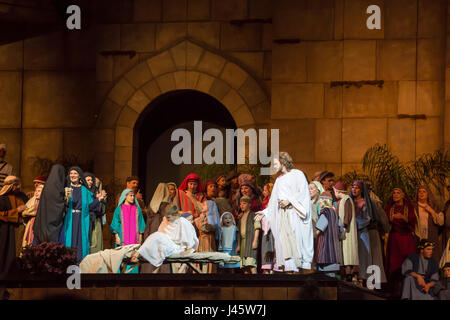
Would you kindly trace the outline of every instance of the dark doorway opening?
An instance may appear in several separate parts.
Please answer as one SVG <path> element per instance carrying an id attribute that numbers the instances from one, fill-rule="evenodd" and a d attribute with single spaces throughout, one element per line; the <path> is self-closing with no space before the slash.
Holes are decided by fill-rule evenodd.
<path id="1" fill-rule="evenodd" d="M 193 140 L 193 127 L 194 121 L 202 121 L 204 131 L 210 128 L 216 128 L 220 130 L 229 129 L 236 129 L 236 123 L 226 107 L 213 97 L 207 94 L 193 90 L 177 90 L 162 95 L 153 100 L 140 115 L 134 128 L 133 147 L 133 174 L 137 174 L 140 178 L 141 191 L 147 203 L 150 200 L 158 183 L 174 181 L 178 186 L 184 177 L 191 171 L 194 165 L 174 165 L 171 160 L 171 149 L 180 142 L 170 140 L 173 129 L 184 128 L 190 132 Z M 210 142 L 204 142 L 204 146 Z"/>

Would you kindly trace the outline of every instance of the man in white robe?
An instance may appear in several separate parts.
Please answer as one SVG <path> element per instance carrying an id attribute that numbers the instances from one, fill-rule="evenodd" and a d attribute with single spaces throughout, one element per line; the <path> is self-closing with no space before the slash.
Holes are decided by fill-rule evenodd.
<path id="1" fill-rule="evenodd" d="M 269 203 L 266 209 L 257 213 L 255 220 L 259 221 L 265 216 L 269 222 L 274 238 L 276 262 L 276 268 L 284 270 L 286 272 L 297 272 L 300 268 L 310 270 L 314 252 L 310 196 L 308 183 L 303 172 L 293 168 L 292 159 L 286 152 L 281 152 L 279 156 L 274 159 L 274 168 L 276 172 L 281 172 L 281 174 L 276 180 L 274 185 Z"/>

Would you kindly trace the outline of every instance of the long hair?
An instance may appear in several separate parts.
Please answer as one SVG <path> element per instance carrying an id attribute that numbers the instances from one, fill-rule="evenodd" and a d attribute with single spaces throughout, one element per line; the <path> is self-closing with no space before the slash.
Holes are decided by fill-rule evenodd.
<path id="1" fill-rule="evenodd" d="M 418 196 L 419 190 L 422 189 L 426 190 L 427 194 L 427 201 L 428 205 L 436 211 L 437 209 L 437 207 L 434 196 L 429 187 L 425 185 L 421 185 L 416 189 L 414 203 L 416 205 L 418 205 L 419 201 Z"/>
<path id="2" fill-rule="evenodd" d="M 266 186 L 269 192 L 269 198 L 271 194 L 273 189 L 274 184 L 272 183 L 268 183 L 264 185 L 265 188 Z"/>
<path id="3" fill-rule="evenodd" d="M 278 158 L 281 164 L 285 166 L 287 170 L 290 170 L 294 168 L 293 160 L 291 156 L 286 152 L 280 152 Z"/>

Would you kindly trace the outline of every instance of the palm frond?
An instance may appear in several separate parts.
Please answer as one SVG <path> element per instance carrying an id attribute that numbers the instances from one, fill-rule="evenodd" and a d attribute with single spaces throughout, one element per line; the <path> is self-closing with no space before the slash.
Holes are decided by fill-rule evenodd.
<path id="1" fill-rule="evenodd" d="M 414 161 L 406 163 L 402 163 L 397 156 L 393 155 L 390 149 L 385 145 L 376 144 L 367 150 L 364 155 L 362 161 L 362 172 L 351 171 L 345 174 L 340 178 L 348 183 L 357 178 L 371 183 L 374 191 L 386 205 L 391 195 L 392 191 L 395 187 L 401 187 L 411 199 L 413 198 L 416 188 L 423 184 L 428 185 L 432 190 L 438 194 L 441 201 L 444 197 L 444 190 L 442 187 L 445 185 L 450 166 L 450 151 L 443 152 L 438 150 L 431 154 L 423 154 Z"/>

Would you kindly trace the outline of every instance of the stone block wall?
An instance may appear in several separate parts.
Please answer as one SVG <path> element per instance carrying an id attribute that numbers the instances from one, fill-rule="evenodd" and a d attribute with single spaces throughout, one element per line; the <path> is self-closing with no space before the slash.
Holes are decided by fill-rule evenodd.
<path id="1" fill-rule="evenodd" d="M 134 123 L 146 106 L 162 93 L 177 89 L 194 89 L 209 93 L 224 104 L 242 127 L 254 126 L 280 128 L 280 147 L 292 154 L 297 165 L 311 177 L 314 172 L 325 169 L 334 171 L 337 175 L 359 167 L 364 150 L 375 143 L 387 143 L 402 160 L 409 161 L 421 154 L 450 146 L 448 65 L 450 60 L 447 48 L 449 25 L 447 1 L 443 0 L 173 0 L 99 0 L 96 16 L 99 23 L 85 30 L 75 32 L 61 31 L 0 46 L 0 140 L 9 143 L 7 159 L 19 172 L 27 188 L 31 187 L 33 176 L 32 162 L 36 156 L 55 159 L 69 153 L 77 155 L 82 161 L 94 161 L 94 172 L 107 183 L 118 177 L 122 178 L 132 171 L 132 139 Z M 381 7 L 382 30 L 366 29 L 366 8 L 373 3 Z M 334 81 L 358 81 L 362 80 L 384 80 L 382 88 L 370 85 L 359 87 L 329 86 Z M 399 119 L 398 114 L 426 114 L 426 120 Z M 105 51 L 135 51 L 135 55 L 105 54 Z M 272 41 L 279 39 L 299 39 L 297 43 L 282 44 Z M 241 24 L 230 23 L 234 20 L 241 20 Z"/>
<path id="2" fill-rule="evenodd" d="M 409 161 L 424 153 L 444 148 L 444 130 L 446 130 L 445 143 L 448 149 L 448 107 L 444 103 L 446 82 L 444 65 L 446 54 L 445 26 L 447 22 L 447 1 L 397 0 L 335 0 L 323 1 L 301 0 L 281 0 L 274 3 L 273 28 L 273 39 L 298 39 L 298 43 L 273 43 L 272 62 L 272 94 L 271 115 L 272 123 L 282 123 L 280 147 L 294 154 L 294 161 L 309 174 L 331 167 L 338 175 L 359 166 L 364 152 L 375 143 L 387 143 L 402 161 Z M 369 30 L 366 26 L 366 7 L 376 4 L 381 8 L 381 30 Z M 366 80 L 384 80 L 382 88 L 370 85 L 342 87 L 330 87 L 332 81 L 362 81 Z M 399 119 L 398 114 L 425 114 L 426 120 Z M 291 125 L 298 125 L 297 135 L 288 135 Z M 311 141 L 310 147 L 304 141 L 305 137 Z"/>
<path id="3" fill-rule="evenodd" d="M 17 174 L 22 177 L 24 189 L 27 191 L 31 189 L 36 171 L 33 165 L 37 157 L 55 160 L 65 154 L 75 156 L 84 163 L 94 160 L 91 140 L 92 128 L 95 122 L 95 93 L 96 89 L 95 74 L 94 34 L 88 30 L 75 33 L 57 32 L 0 46 L 0 141 L 7 143 L 7 161 L 13 165 Z"/>

